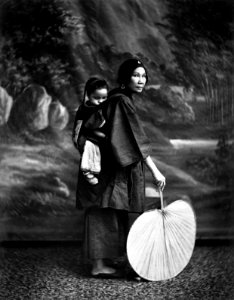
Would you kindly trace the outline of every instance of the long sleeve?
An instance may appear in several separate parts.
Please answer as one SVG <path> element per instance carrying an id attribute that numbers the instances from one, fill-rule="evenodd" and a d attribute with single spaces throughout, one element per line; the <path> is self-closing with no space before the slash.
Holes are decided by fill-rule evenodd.
<path id="1" fill-rule="evenodd" d="M 108 125 L 109 127 L 109 137 L 113 153 L 116 160 L 121 166 L 127 166 L 134 163 L 146 158 L 149 154 L 150 150 L 150 144 L 148 139 L 141 125 L 137 116 L 135 108 L 128 97 L 121 95 L 117 96 L 117 95 L 110 99 L 110 106 L 111 106 Z"/>

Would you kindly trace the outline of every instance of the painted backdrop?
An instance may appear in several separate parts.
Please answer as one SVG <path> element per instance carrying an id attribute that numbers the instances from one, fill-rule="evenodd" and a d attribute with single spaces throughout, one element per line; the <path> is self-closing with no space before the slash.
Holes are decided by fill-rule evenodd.
<path id="1" fill-rule="evenodd" d="M 190 201 L 195 209 L 198 227 L 197 238 L 234 237 L 233 204 L 234 153 L 233 138 L 234 134 L 233 45 L 232 29 L 234 24 L 232 14 L 233 5 L 229 1 L 189 0 L 185 1 L 139 0 L 134 1 L 98 0 L 79 1 L 5 0 L 0 5 L 0 161 L 0 241 L 25 240 L 77 240 L 81 238 L 83 227 L 83 212 L 75 210 L 75 197 L 79 160 L 79 154 L 71 142 L 71 134 L 75 112 L 81 100 L 85 81 L 92 75 L 100 74 L 108 80 L 110 87 L 114 87 L 117 69 L 123 60 L 134 55 L 143 61 L 149 72 L 149 83 L 141 98 L 135 99 L 139 115 L 152 144 L 152 157 L 167 179 L 167 186 L 164 193 L 165 201 L 169 203 L 180 198 Z M 159 203 L 158 196 L 149 173 L 146 173 L 146 196 Z"/>

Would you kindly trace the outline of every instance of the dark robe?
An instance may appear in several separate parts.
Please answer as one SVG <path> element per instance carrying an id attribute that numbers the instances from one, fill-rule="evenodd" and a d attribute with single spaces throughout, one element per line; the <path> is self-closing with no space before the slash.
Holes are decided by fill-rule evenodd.
<path id="1" fill-rule="evenodd" d="M 103 108 L 103 112 L 106 122 L 105 127 L 106 139 L 99 145 L 101 152 L 101 171 L 98 177 L 100 182 L 96 185 L 90 185 L 85 179 L 81 172 L 79 172 L 77 190 L 77 208 L 88 208 L 92 207 L 111 208 L 133 212 L 143 212 L 145 209 L 145 191 L 144 160 L 149 154 L 150 148 L 148 139 L 145 134 L 137 116 L 133 100 L 128 92 L 117 89 L 111 93 Z M 84 138 L 84 131 L 81 127 L 79 139 Z"/>
<path id="2" fill-rule="evenodd" d="M 88 140 L 97 144 L 99 143 L 101 138 L 97 135 L 97 131 L 102 133 L 102 129 L 100 127 L 104 120 L 105 120 L 102 113 L 103 104 L 97 105 L 92 105 L 87 101 L 83 101 L 83 102 L 79 107 L 76 113 L 73 129 L 72 134 L 72 138 L 75 146 L 82 154 L 85 141 Z M 79 135 L 79 139 L 76 138 L 79 133 L 82 125 L 82 135 Z"/>

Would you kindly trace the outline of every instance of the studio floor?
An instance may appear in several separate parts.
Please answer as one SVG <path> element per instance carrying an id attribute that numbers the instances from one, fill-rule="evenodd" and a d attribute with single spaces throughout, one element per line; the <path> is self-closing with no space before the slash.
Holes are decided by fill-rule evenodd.
<path id="1" fill-rule="evenodd" d="M 116 299 L 138 299 L 151 300 L 163 299 L 167 300 L 172 299 L 183 299 L 190 300 L 195 299 L 206 300 L 224 299 L 222 300 L 234 299 L 234 246 L 229 244 L 207 245 L 196 245 L 191 260 L 184 270 L 176 277 L 167 281 L 155 282 L 138 282 L 124 278 L 120 279 L 98 279 L 92 278 L 89 274 L 89 267 L 83 264 L 82 253 L 82 249 L 80 244 L 61 244 L 31 245 L 10 245 L 0 247 L 0 299 L 8 300 L 12 299 L 16 300 L 25 299 L 35 300 L 64 299 Z"/>

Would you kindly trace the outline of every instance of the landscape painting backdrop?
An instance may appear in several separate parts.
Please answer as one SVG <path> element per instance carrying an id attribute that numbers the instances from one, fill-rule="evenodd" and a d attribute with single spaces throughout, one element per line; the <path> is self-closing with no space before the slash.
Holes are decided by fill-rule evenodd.
<path id="1" fill-rule="evenodd" d="M 75 209 L 75 197 L 79 160 L 79 154 L 72 143 L 71 135 L 75 112 L 81 101 L 85 82 L 91 75 L 101 75 L 108 80 L 111 88 L 115 86 L 116 73 L 121 61 L 136 55 L 145 65 L 149 73 L 149 82 L 141 97 L 136 97 L 135 102 L 145 130 L 152 143 L 152 157 L 168 181 L 164 194 L 166 204 L 181 198 L 192 202 L 197 218 L 197 238 L 230 238 L 234 236 L 233 208 L 234 194 L 234 96 L 233 73 L 233 2 L 226 0 L 166 0 L 129 0 L 125 1 L 113 0 L 69 0 L 5 0 L 0 3 L 0 225 L 0 241 L 81 240 L 83 227 L 83 212 Z M 160 202 L 149 172 L 146 176 L 146 197 L 153 197 L 153 201 Z"/>

